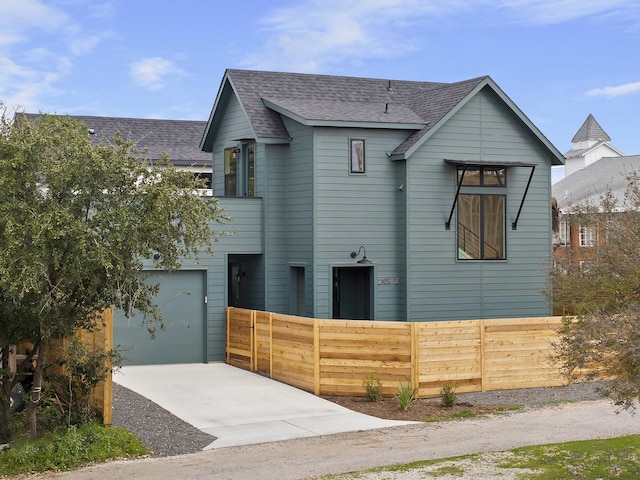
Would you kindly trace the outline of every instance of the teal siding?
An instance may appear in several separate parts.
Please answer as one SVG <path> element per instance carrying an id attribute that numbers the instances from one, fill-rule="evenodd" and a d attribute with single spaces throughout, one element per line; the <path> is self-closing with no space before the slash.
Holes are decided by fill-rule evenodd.
<path id="1" fill-rule="evenodd" d="M 395 130 L 372 130 L 317 128 L 314 135 L 315 179 L 314 218 L 316 250 L 315 263 L 318 269 L 316 281 L 315 317 L 330 317 L 332 312 L 331 266 L 355 265 L 355 260 L 350 258 L 350 252 L 357 251 L 360 245 L 365 246 L 368 257 L 373 263 L 374 287 L 374 319 L 395 320 L 404 319 L 404 282 L 378 285 L 378 278 L 404 278 L 404 242 L 398 233 L 403 221 L 397 214 L 403 209 L 405 192 L 399 190 L 402 164 L 389 160 L 388 153 L 405 138 L 408 132 Z M 361 138 L 365 140 L 365 163 L 366 173 L 362 175 L 351 175 L 349 167 L 349 138 Z"/>
<path id="2" fill-rule="evenodd" d="M 236 147 L 238 139 L 248 138 L 252 138 L 254 134 L 243 110 L 235 95 L 232 95 L 224 112 L 223 121 L 217 134 L 213 147 L 213 196 L 224 196 L 224 150 L 227 148 Z"/>
<path id="3" fill-rule="evenodd" d="M 285 124 L 292 138 L 286 162 L 283 166 L 282 176 L 285 180 L 285 203 L 284 208 L 286 225 L 282 228 L 286 231 L 286 253 L 287 263 L 284 267 L 288 270 L 291 265 L 305 267 L 305 298 L 307 315 L 314 316 L 314 294 L 317 290 L 314 274 L 315 270 L 314 257 L 314 196 L 316 192 L 314 182 L 314 144 L 313 129 L 284 118 Z M 287 283 L 286 299 L 290 290 L 291 286 Z M 288 313 L 289 301 L 283 306 Z"/>
<path id="4" fill-rule="evenodd" d="M 410 197 L 407 214 L 408 234 L 408 321 L 539 316 L 550 315 L 550 305 L 540 293 L 545 281 L 545 269 L 549 264 L 551 252 L 550 185 L 550 165 L 540 148 L 512 113 L 503 106 L 492 92 L 483 91 L 461 109 L 407 161 L 407 193 Z M 443 227 L 455 198 L 455 167 L 444 163 L 444 159 L 534 163 L 537 168 L 520 217 L 517 230 L 511 230 L 511 222 L 515 219 L 530 171 L 527 167 L 510 167 L 507 176 L 507 261 L 456 261 L 455 213 L 452 219 L 452 228 L 448 231 Z"/>
<path id="5" fill-rule="evenodd" d="M 235 233 L 221 238 L 213 246 L 215 257 L 203 256 L 200 264 L 207 267 L 208 304 L 207 309 L 207 361 L 220 361 L 225 359 L 226 323 L 225 308 L 227 304 L 228 295 L 227 274 L 227 255 L 246 255 L 247 263 L 242 262 L 247 268 L 252 267 L 246 283 L 247 287 L 244 293 L 253 295 L 251 305 L 255 308 L 264 309 L 264 267 L 262 223 L 263 213 L 263 202 L 262 198 L 227 197 L 218 199 L 227 216 L 231 217 L 232 221 L 220 229 Z"/>
<path id="6" fill-rule="evenodd" d="M 269 169 L 262 175 L 265 186 L 265 216 L 263 225 L 265 234 L 265 253 L 269 261 L 266 267 L 265 275 L 266 295 L 265 307 L 268 311 L 287 313 L 288 303 L 288 251 L 286 206 L 289 187 L 288 179 L 286 175 L 288 160 L 288 150 L 286 145 L 263 145 L 259 150 L 260 158 L 266 158 L 260 165 L 268 165 Z"/>

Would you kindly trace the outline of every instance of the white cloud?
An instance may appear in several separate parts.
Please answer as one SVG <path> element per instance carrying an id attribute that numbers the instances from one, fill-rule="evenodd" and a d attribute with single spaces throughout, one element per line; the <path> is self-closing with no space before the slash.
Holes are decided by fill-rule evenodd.
<path id="1" fill-rule="evenodd" d="M 0 98 L 7 104 L 31 109 L 41 104 L 39 100 L 58 93 L 57 89 L 62 79 L 70 74 L 73 68 L 73 57 L 87 54 L 95 48 L 106 34 L 87 33 L 84 26 L 70 15 L 72 3 L 63 1 L 54 3 L 41 0 L 0 0 L 0 65 L 4 67 L 0 73 Z"/>
<path id="2" fill-rule="evenodd" d="M 137 84 L 152 90 L 160 90 L 164 85 L 165 78 L 175 75 L 181 75 L 185 72 L 179 68 L 171 61 L 161 57 L 152 57 L 137 61 L 131 65 L 130 72 L 132 77 Z"/>
<path id="3" fill-rule="evenodd" d="M 46 30 L 59 28 L 68 21 L 68 17 L 64 12 L 49 6 L 38 0 L 3 0 L 0 3 L 0 26 L 4 31 L 9 30 L 26 30 L 30 28 L 37 28 Z"/>
<path id="4" fill-rule="evenodd" d="M 511 10 L 514 15 L 521 18 L 525 23 L 540 24 L 556 24 L 581 18 L 613 12 L 626 7 L 636 7 L 637 0 L 609 0 L 605 1 L 599 0 L 502 0 L 499 4 L 500 7 Z"/>
<path id="5" fill-rule="evenodd" d="M 634 93 L 640 91 L 640 81 L 638 82 L 633 82 L 615 86 L 610 86 L 599 88 L 592 89 L 586 92 L 586 96 L 605 96 L 611 98 L 622 96 Z"/>
<path id="6" fill-rule="evenodd" d="M 323 70 L 329 64 L 354 61 L 358 62 L 378 57 L 400 56 L 414 49 L 414 45 L 403 35 L 399 35 L 399 27 L 426 13 L 437 14 L 455 6 L 457 2 L 447 1 L 403 0 L 359 0 L 348 2 L 336 0 L 310 0 L 276 10 L 263 22 L 263 29 L 268 40 L 263 50 L 247 57 L 243 63 L 250 68 L 267 69 L 280 68 L 311 72 Z"/>
<path id="7" fill-rule="evenodd" d="M 476 12 L 479 19 L 488 8 L 497 11 L 505 24 L 522 23 L 535 25 L 560 23 L 590 16 L 619 12 L 627 8 L 636 8 L 637 0 L 515 0 L 301 0 L 293 5 L 277 9 L 267 14 L 262 24 L 262 36 L 265 40 L 261 48 L 245 58 L 241 63 L 244 67 L 258 69 L 275 69 L 305 72 L 329 71 L 331 66 L 369 61 L 376 58 L 402 57 L 422 47 L 410 33 L 410 27 L 420 26 L 422 41 L 428 40 L 428 28 L 441 17 Z"/>

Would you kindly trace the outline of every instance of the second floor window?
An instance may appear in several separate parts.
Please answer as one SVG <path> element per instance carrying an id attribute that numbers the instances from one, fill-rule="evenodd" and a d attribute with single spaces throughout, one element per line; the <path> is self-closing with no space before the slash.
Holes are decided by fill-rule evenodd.
<path id="1" fill-rule="evenodd" d="M 586 246 L 590 247 L 595 245 L 595 240 L 596 236 L 593 228 L 588 226 L 582 226 L 581 224 L 579 232 L 579 246 Z"/>
<path id="2" fill-rule="evenodd" d="M 224 196 L 255 196 L 255 143 L 242 143 L 239 146 L 225 149 L 224 154 L 224 176 L 225 180 L 224 187 Z"/>
<path id="3" fill-rule="evenodd" d="M 458 260 L 497 260 L 505 259 L 505 213 L 506 195 L 482 195 L 460 194 L 458 201 Z"/>
<path id="4" fill-rule="evenodd" d="M 561 243 L 561 245 L 569 245 L 570 243 L 570 223 L 565 220 L 561 220 L 559 224 L 559 235 Z"/>
<path id="5" fill-rule="evenodd" d="M 457 184 L 462 187 L 458 197 L 457 260 L 504 260 L 506 256 L 506 181 L 506 168 L 501 166 L 473 166 L 457 167 Z"/>

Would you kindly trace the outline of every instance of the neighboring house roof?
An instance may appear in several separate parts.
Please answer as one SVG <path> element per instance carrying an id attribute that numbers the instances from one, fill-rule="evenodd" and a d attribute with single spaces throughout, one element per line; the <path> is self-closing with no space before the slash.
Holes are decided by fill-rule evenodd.
<path id="1" fill-rule="evenodd" d="M 576 158 L 584 157 L 601 147 L 610 149 L 612 153 L 621 156 L 624 154 L 615 148 L 608 143 L 611 139 L 598 123 L 592 114 L 589 114 L 584 122 L 572 139 L 574 147 L 564 154 L 568 160 Z"/>
<path id="2" fill-rule="evenodd" d="M 452 83 L 407 81 L 309 74 L 255 71 L 227 69 L 211 113 L 201 144 L 202 149 L 209 152 L 213 150 L 213 139 L 222 122 L 222 109 L 234 94 L 246 115 L 256 139 L 263 142 L 284 143 L 289 142 L 289 135 L 280 115 L 287 116 L 307 125 L 394 128 L 415 130 L 389 154 L 396 158 L 407 158 L 451 115 L 482 88 L 489 85 L 551 152 L 552 165 L 564 165 L 564 157 L 510 100 L 488 76 Z"/>
<path id="3" fill-rule="evenodd" d="M 572 149 L 565 154 L 566 159 L 569 160 L 575 158 L 585 157 L 589 154 L 599 149 L 599 148 L 608 150 L 618 156 L 623 156 L 624 154 L 614 147 L 605 141 L 599 141 L 590 147 L 577 149 Z"/>
<path id="4" fill-rule="evenodd" d="M 611 139 L 598 123 L 592 114 L 589 114 L 587 118 L 572 139 L 572 142 L 576 142 L 592 140 L 603 141 L 611 141 Z"/>
<path id="5" fill-rule="evenodd" d="M 634 156 L 612 157 L 602 158 L 562 179 L 552 186 L 552 194 L 556 199 L 560 210 L 567 212 L 579 204 L 593 202 L 598 203 L 601 195 L 610 190 L 618 201 L 622 201 L 628 184 L 628 175 L 634 172 L 640 173 L 640 155 Z"/>
<path id="6" fill-rule="evenodd" d="M 123 138 L 133 141 L 138 149 L 148 149 L 147 155 L 150 160 L 157 161 L 161 154 L 167 154 L 171 163 L 177 166 L 211 167 L 212 163 L 211 156 L 199 148 L 199 143 L 207 123 L 202 121 L 150 119 L 88 116 L 76 116 L 70 115 L 70 117 L 86 125 L 90 130 L 92 140 L 99 142 L 111 142 L 118 131 Z M 41 114 L 24 113 L 25 117 L 30 120 L 37 119 Z"/>

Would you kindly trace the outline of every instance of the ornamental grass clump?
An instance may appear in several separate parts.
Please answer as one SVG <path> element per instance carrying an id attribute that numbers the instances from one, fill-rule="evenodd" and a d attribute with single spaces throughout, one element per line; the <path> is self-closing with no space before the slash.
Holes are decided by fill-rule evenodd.
<path id="1" fill-rule="evenodd" d="M 375 402 L 381 399 L 382 393 L 382 383 L 376 373 L 370 373 L 363 382 L 363 386 L 365 390 L 367 398 L 371 401 Z"/>
<path id="2" fill-rule="evenodd" d="M 396 390 L 395 398 L 398 404 L 399 408 L 403 411 L 407 411 L 410 406 L 417 400 L 417 388 L 414 388 L 410 382 L 402 382 L 397 385 Z"/>

